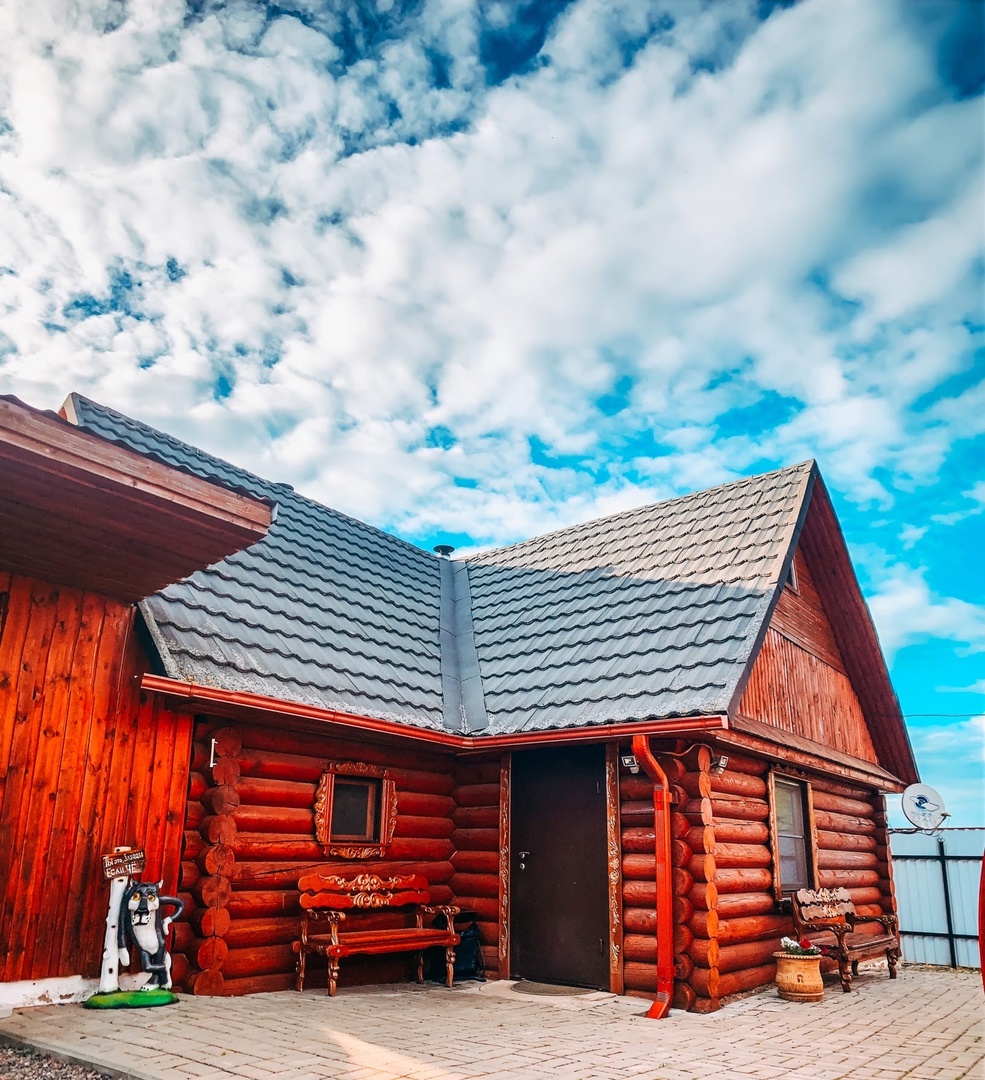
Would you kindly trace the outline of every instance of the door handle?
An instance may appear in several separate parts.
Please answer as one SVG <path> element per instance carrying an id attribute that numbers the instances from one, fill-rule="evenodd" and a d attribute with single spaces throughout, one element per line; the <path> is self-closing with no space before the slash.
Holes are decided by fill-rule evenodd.
<path id="1" fill-rule="evenodd" d="M 525 862 L 528 857 L 532 854 L 528 851 L 518 851 L 519 861 L 519 869 L 521 870 L 525 869 Z"/>

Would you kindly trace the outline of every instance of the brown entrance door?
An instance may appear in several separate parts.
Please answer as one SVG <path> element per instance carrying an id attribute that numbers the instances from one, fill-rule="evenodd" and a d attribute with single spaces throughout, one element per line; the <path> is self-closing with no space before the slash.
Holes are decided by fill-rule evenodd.
<path id="1" fill-rule="evenodd" d="M 605 752 L 601 746 L 515 751 L 512 756 L 511 883 L 512 977 L 544 982 L 608 989 L 607 939 L 608 935 L 605 831 Z"/>

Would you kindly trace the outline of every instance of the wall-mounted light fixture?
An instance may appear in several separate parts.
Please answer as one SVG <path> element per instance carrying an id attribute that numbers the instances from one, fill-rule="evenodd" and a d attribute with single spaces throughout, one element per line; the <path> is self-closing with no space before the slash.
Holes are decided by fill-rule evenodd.
<path id="1" fill-rule="evenodd" d="M 620 762 L 623 768 L 627 770 L 632 774 L 639 774 L 640 768 L 637 759 L 634 754 L 625 754 L 620 756 Z"/>
<path id="2" fill-rule="evenodd" d="M 710 773 L 714 775 L 720 775 L 728 768 L 729 758 L 725 754 L 712 759 L 709 768 Z"/>

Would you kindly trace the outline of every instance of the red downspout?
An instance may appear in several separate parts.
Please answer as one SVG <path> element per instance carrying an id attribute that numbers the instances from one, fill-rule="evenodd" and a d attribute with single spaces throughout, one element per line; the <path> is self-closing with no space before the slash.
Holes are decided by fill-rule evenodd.
<path id="1" fill-rule="evenodd" d="M 673 993 L 675 970 L 673 955 L 674 928 L 673 923 L 673 896 L 671 874 L 671 839 L 670 812 L 671 798 L 667 776 L 651 751 L 648 737 L 636 734 L 632 741 L 633 754 L 654 783 L 654 807 L 656 871 L 655 869 L 657 932 L 657 983 L 655 1000 L 647 1014 L 647 1018 L 662 1019 L 668 1014 Z"/>

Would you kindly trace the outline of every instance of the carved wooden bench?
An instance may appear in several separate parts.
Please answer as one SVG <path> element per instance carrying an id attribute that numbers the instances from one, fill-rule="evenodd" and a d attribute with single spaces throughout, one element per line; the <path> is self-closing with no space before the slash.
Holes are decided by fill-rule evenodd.
<path id="1" fill-rule="evenodd" d="M 303 990 L 308 954 L 313 953 L 325 956 L 328 964 L 328 990 L 330 997 L 336 994 L 340 958 L 358 954 L 417 953 L 417 982 L 424 981 L 424 950 L 433 946 L 444 946 L 448 987 L 453 986 L 455 947 L 460 940 L 454 929 L 454 916 L 460 912 L 458 906 L 430 905 L 427 881 L 421 874 L 383 878 L 369 873 L 349 878 L 312 873 L 301 877 L 298 884 L 302 909 L 301 936 L 292 946 L 298 956 L 296 989 Z M 378 913 L 396 911 L 405 916 L 406 925 L 364 929 L 342 927 L 348 920 L 347 913 Z M 434 927 L 424 925 L 425 916 L 443 916 L 446 925 Z"/>
<path id="2" fill-rule="evenodd" d="M 834 946 L 827 941 L 815 942 L 827 947 L 828 955 L 837 959 L 843 992 L 850 992 L 852 977 L 858 974 L 858 964 L 860 960 L 886 956 L 890 978 L 895 979 L 900 950 L 898 934 L 898 921 L 895 915 L 858 915 L 847 890 L 843 888 L 836 889 L 798 890 L 792 897 L 794 927 L 798 940 L 808 934 L 826 931 L 834 935 Z M 859 923 L 880 923 L 884 932 L 879 935 L 856 934 L 855 929 Z"/>

